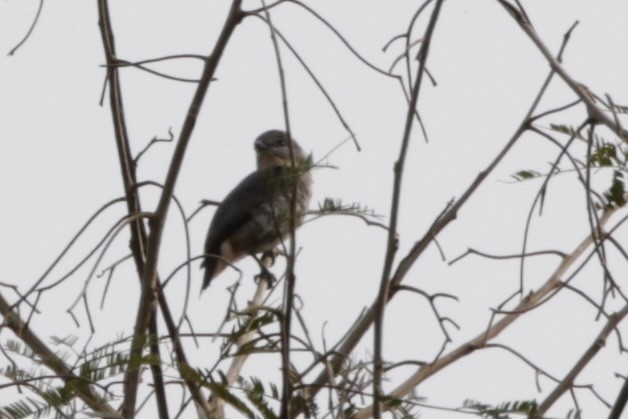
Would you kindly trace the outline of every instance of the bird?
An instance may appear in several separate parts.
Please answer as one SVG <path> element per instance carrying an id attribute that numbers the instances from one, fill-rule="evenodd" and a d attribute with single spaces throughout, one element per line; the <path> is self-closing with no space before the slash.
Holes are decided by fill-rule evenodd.
<path id="1" fill-rule="evenodd" d="M 295 226 L 299 226 L 307 209 L 311 196 L 311 187 L 312 181 L 309 169 L 311 165 L 311 157 L 305 155 L 301 147 L 282 130 L 270 130 L 257 137 L 254 143 L 256 154 L 257 169 L 244 178 L 224 199 L 218 207 L 211 221 L 204 248 L 204 258 L 201 267 L 205 269 L 202 290 L 206 289 L 212 280 L 228 266 L 249 255 L 255 257 L 256 254 L 271 251 L 277 247 L 288 234 L 290 230 L 290 212 L 292 193 L 296 184 L 296 203 Z M 292 163 L 290 147 L 294 157 L 294 167 Z"/>

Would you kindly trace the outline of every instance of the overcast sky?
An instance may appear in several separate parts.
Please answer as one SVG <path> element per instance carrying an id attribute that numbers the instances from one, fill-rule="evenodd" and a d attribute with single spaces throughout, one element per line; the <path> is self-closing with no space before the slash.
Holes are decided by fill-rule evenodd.
<path id="1" fill-rule="evenodd" d="M 0 281 L 27 289 L 44 271 L 87 218 L 103 204 L 123 194 L 108 102 L 99 107 L 105 72 L 95 1 L 73 0 L 45 3 L 41 17 L 30 39 L 12 56 L 6 56 L 27 31 L 39 4 L 37 0 L 0 1 L 0 124 L 4 146 L 0 158 L 0 261 Z M 400 212 L 398 261 L 411 248 L 452 198 L 457 198 L 510 139 L 550 70 L 539 51 L 495 0 L 448 0 L 437 25 L 428 66 L 438 85 L 424 84 L 418 108 L 428 133 L 428 141 L 414 128 L 407 159 Z M 292 4 L 273 9 L 273 20 L 320 79 L 360 142 L 361 153 L 348 141 L 325 161 L 338 169 L 316 169 L 312 210 L 327 196 L 372 209 L 388 223 L 394 162 L 397 157 L 407 106 L 397 81 L 367 68 L 315 18 Z M 276 64 L 267 26 L 252 16 L 239 25 L 226 50 L 201 111 L 175 191 L 188 216 L 202 199 L 220 200 L 238 181 L 254 169 L 253 139 L 263 131 L 284 126 Z M 298 231 L 297 292 L 313 339 L 320 345 L 323 325 L 327 342 L 335 342 L 377 295 L 387 234 L 354 218 L 335 216 L 308 223 Z M 615 103 L 628 104 L 628 1 L 526 0 L 524 5 L 543 43 L 556 53 L 569 26 L 579 21 L 564 55 L 566 71 L 598 95 L 611 94 Z M 510 175 L 522 169 L 546 171 L 559 149 L 531 133 L 522 139 L 438 239 L 448 261 L 472 247 L 493 254 L 520 253 L 525 220 L 541 181 L 513 183 Z M 111 13 L 119 59 L 134 61 L 174 54 L 207 54 L 214 47 L 229 1 L 111 0 Z M 458 323 L 460 330 L 450 329 L 454 347 L 482 331 L 495 307 L 518 288 L 519 263 L 468 258 L 450 267 L 432 245 L 412 270 L 406 283 L 429 292 L 446 292 L 459 296 L 459 302 L 445 301 L 439 308 Z M 469 357 L 423 383 L 416 392 L 434 406 L 460 407 L 465 398 L 489 403 L 536 398 L 541 401 L 555 385 L 544 377 L 538 394 L 533 370 L 506 352 L 491 348 Z M 601 329 L 591 306 L 567 293 L 513 325 L 498 341 L 509 344 L 561 379 Z M 417 1 L 343 1 L 307 2 L 340 31 L 362 56 L 385 71 L 404 50 L 399 40 L 383 53 L 383 45 L 406 30 Z M 166 137 L 171 128 L 176 140 L 195 87 L 129 68 L 121 70 L 124 102 L 132 148 L 136 154 L 153 136 Z M 284 49 L 292 133 L 304 149 L 319 159 L 349 136 L 325 99 L 298 62 Z M 414 295 L 399 295 L 386 311 L 385 358 L 393 363 L 405 359 L 431 361 L 444 341 L 427 303 Z M 530 250 L 555 249 L 570 253 L 586 235 L 588 229 L 582 189 L 566 174 L 550 186 L 542 218 L 535 217 L 529 243 Z M 138 291 L 134 267 L 128 262 L 116 271 L 102 312 L 98 307 L 105 281 L 94 277 L 88 290 L 98 332 L 94 345 L 131 331 Z M 74 334 L 84 337 L 89 333 L 84 312 L 76 310 L 82 326 L 78 329 L 65 311 L 78 295 L 94 262 L 46 295 L 43 315 L 34 317 L 33 327 L 44 338 Z M 220 322 L 228 299 L 226 288 L 238 280 L 235 271 L 225 271 L 199 299 L 201 272 L 193 263 L 189 313 L 197 332 L 212 332 Z M 613 374 L 626 374 L 626 358 L 619 355 L 615 336 L 577 382 L 592 385 L 610 403 L 623 382 Z M 187 258 L 181 218 L 172 206 L 158 268 L 163 278 Z M 68 271 L 126 210 L 122 204 L 106 212 L 53 273 L 50 282 Z M 150 149 L 138 163 L 138 180 L 163 181 L 174 145 L 161 143 Z M 526 265 L 526 291 L 540 286 L 560 261 L 549 255 Z M 205 209 L 190 222 L 192 256 L 198 256 L 214 209 Z M 202 62 L 189 59 L 159 64 L 151 67 L 184 78 L 198 78 Z M 542 111 L 574 101 L 574 95 L 556 79 L 539 107 Z M 607 408 L 584 389 L 577 394 L 585 419 L 606 416 Z M 279 356 L 273 356 L 269 367 L 253 361 L 242 373 L 278 380 Z M 200 350 L 190 346 L 193 363 L 209 367 L 219 344 L 207 342 Z M 242 305 L 253 293 L 254 261 L 240 262 L 245 279 L 239 294 Z M 585 116 L 583 106 L 540 123 L 546 129 L 551 122 L 578 126 Z M 597 298 L 601 289 L 599 269 L 585 270 L 579 284 Z M 167 289 L 169 300 L 180 309 L 186 289 L 183 271 Z M 126 232 L 117 239 L 99 266 L 105 267 L 127 253 Z M 141 193 L 145 210 L 153 209 L 160 190 L 148 187 Z M 391 390 L 414 370 L 410 367 L 394 371 L 385 389 Z M 567 395 L 549 413 L 563 418 L 573 406 Z M 373 344 L 369 333 L 353 357 L 368 359 Z M 421 410 L 426 418 L 454 418 L 451 412 Z M 423 36 L 426 14 L 413 33 L 413 41 Z M 594 180 L 603 186 L 609 174 L 600 173 Z M 284 265 L 280 260 L 273 270 L 280 275 Z M 259 7 L 259 2 L 244 1 L 247 8 Z"/>

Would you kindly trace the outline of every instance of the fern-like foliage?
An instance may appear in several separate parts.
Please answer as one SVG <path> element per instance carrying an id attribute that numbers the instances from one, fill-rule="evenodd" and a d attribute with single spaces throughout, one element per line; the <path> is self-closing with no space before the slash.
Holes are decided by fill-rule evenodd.
<path id="1" fill-rule="evenodd" d="M 262 381 L 252 376 L 249 381 L 243 381 L 241 384 L 248 400 L 254 406 L 264 419 L 277 419 L 278 417 L 277 413 L 271 407 L 267 400 L 269 398 L 276 400 L 279 400 L 279 393 L 276 385 L 270 383 L 268 395 Z"/>
<path id="2" fill-rule="evenodd" d="M 11 365 L 0 368 L 0 375 L 13 382 L 15 386 L 30 393 L 15 401 L 0 400 L 0 418 L 47 417 L 62 417 L 76 417 L 76 412 L 84 407 L 77 407 L 76 395 L 74 390 L 75 384 L 69 382 L 64 385 L 60 378 L 46 368 L 33 368 L 29 371 Z M 127 350 L 128 339 L 120 339 L 96 348 L 90 351 L 77 351 L 73 347 L 79 339 L 72 336 L 51 338 L 53 345 L 61 348 L 55 350 L 55 354 L 66 362 L 82 383 L 99 383 L 122 374 L 127 370 L 130 361 Z M 9 339 L 3 345 L 5 350 L 26 358 L 39 366 L 40 361 L 37 355 L 21 342 Z M 156 357 L 148 354 L 141 357 L 136 363 L 146 365 L 154 365 L 162 362 Z M 106 390 L 101 396 L 110 401 L 115 395 Z"/>
<path id="3" fill-rule="evenodd" d="M 503 402 L 495 406 L 477 401 L 471 400 L 464 400 L 463 405 L 464 409 L 475 411 L 475 413 L 481 417 L 493 419 L 508 419 L 510 418 L 509 414 L 516 413 L 526 415 L 532 417 L 537 413 L 538 406 L 535 400 L 513 401 Z"/>
<path id="4" fill-rule="evenodd" d="M 341 199 L 337 198 L 332 198 L 326 197 L 322 203 L 318 202 L 318 211 L 322 214 L 330 214 L 342 212 L 343 213 L 351 213 L 376 218 L 382 218 L 382 216 L 375 213 L 375 211 L 367 206 L 364 206 L 359 203 L 355 203 L 347 204 L 343 203 Z"/>
<path id="5" fill-rule="evenodd" d="M 5 350 L 32 360 L 36 360 L 36 356 L 32 350 L 28 346 L 24 345 L 21 341 L 17 341 L 12 339 L 7 339 L 4 346 Z"/>
<path id="6" fill-rule="evenodd" d="M 227 404 L 234 408 L 245 417 L 250 419 L 254 419 L 257 417 L 254 413 L 241 398 L 237 397 L 231 390 L 224 375 L 221 375 L 221 381 L 219 382 L 215 381 L 209 377 L 209 381 L 205 382 L 203 385 L 211 391 L 213 397 L 217 397 L 222 400 Z"/>
<path id="7" fill-rule="evenodd" d="M 553 167 L 553 175 L 569 173 L 575 170 L 583 171 L 589 169 L 612 169 L 612 176 L 609 185 L 597 194 L 602 198 L 602 202 L 598 202 L 594 205 L 599 209 L 610 209 L 622 207 L 627 203 L 627 195 L 625 179 L 628 174 L 628 147 L 624 142 L 617 140 L 610 141 L 597 134 L 585 133 L 572 126 L 556 124 L 550 124 L 550 130 L 586 142 L 589 153 L 583 158 L 572 156 L 575 166 L 569 170 L 565 170 L 558 167 Z M 515 182 L 525 181 L 549 176 L 551 173 L 542 173 L 536 170 L 526 169 L 517 172 L 511 175 Z M 620 113 L 621 106 L 615 110 Z"/>
<path id="8" fill-rule="evenodd" d="M 611 110 L 616 113 L 624 114 L 628 114 L 628 106 L 613 104 L 611 106 Z"/>
<path id="9" fill-rule="evenodd" d="M 0 407 L 0 417 L 3 418 L 17 419 L 29 417 L 37 418 L 50 417 L 52 412 L 55 412 L 54 418 L 61 418 L 74 417 L 76 410 L 74 405 L 70 403 L 73 399 L 73 391 L 66 387 L 51 388 L 47 390 L 39 392 L 33 387 L 30 388 L 36 391 L 38 397 L 26 396 L 5 406 Z"/>

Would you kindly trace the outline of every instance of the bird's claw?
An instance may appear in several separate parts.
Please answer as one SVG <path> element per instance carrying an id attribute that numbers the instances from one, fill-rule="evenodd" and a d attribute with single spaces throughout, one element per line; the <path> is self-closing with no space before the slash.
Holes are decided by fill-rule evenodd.
<path id="1" fill-rule="evenodd" d="M 269 287 L 273 285 L 276 281 L 276 278 L 273 273 L 269 271 L 266 267 L 262 266 L 261 265 L 261 269 L 260 273 L 254 276 L 255 283 L 259 285 L 260 281 L 264 280 L 268 281 L 269 285 Z"/>
<path id="2" fill-rule="evenodd" d="M 262 254 L 262 256 L 261 260 L 263 261 L 270 258 L 270 262 L 268 263 L 268 267 L 270 267 L 274 266 L 278 252 L 275 250 L 270 250 L 272 251 L 267 251 Z"/>

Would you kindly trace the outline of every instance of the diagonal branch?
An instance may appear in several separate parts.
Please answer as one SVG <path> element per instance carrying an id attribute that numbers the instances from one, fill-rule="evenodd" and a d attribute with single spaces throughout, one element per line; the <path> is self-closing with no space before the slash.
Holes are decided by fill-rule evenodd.
<path id="1" fill-rule="evenodd" d="M 398 286 L 403 280 L 421 254 L 425 251 L 434 238 L 451 222 L 456 218 L 459 211 L 489 175 L 505 157 L 518 140 L 528 128 L 535 112 L 554 75 L 553 68 L 549 73 L 522 122 L 515 132 L 503 148 L 484 170 L 479 173 L 459 199 L 452 203 L 448 204 L 444 211 L 438 216 L 432 225 L 421 239 L 417 241 L 409 252 L 399 263 L 389 285 L 391 291 L 388 297 L 389 301 L 395 294 Z M 334 370 L 338 370 L 344 361 L 355 347 L 372 324 L 375 316 L 377 300 L 368 309 L 350 331 L 342 343 L 338 348 L 337 353 L 328 363 Z M 311 393 L 313 398 L 328 382 L 328 372 L 324 369 L 312 383 Z"/>
<path id="2" fill-rule="evenodd" d="M 628 313 L 628 304 L 619 311 L 609 316 L 608 320 L 594 341 L 563 380 L 559 384 L 546 398 L 538 407 L 533 419 L 542 418 L 544 413 L 567 391 L 573 387 L 575 378 L 588 364 L 605 344 L 606 340 L 610 334 L 624 318 Z"/>
<path id="3" fill-rule="evenodd" d="M 497 2 L 505 8 L 521 28 L 537 47 L 551 67 L 556 73 L 583 102 L 586 106 L 589 118 L 594 121 L 602 124 L 606 126 L 618 135 L 623 141 L 628 142 L 628 132 L 621 127 L 618 122 L 605 113 L 603 109 L 596 105 L 595 100 L 593 96 L 586 86 L 578 82 L 568 74 L 558 59 L 555 58 L 540 38 L 531 23 L 528 19 L 525 13 L 514 7 L 505 0 L 497 0 Z"/>
<path id="4" fill-rule="evenodd" d="M 544 297 L 560 288 L 562 283 L 562 277 L 575 262 L 583 255 L 587 248 L 596 242 L 592 235 L 588 235 L 568 256 L 564 258 L 555 271 L 541 287 L 524 298 L 511 313 L 506 315 L 487 330 L 482 332 L 472 339 L 464 343 L 432 363 L 422 366 L 394 390 L 388 396 L 393 399 L 400 399 L 411 393 L 416 386 L 441 370 L 477 350 L 486 347 L 486 343 L 496 337 L 522 315 L 541 301 Z M 372 415 L 373 405 L 356 412 L 355 419 L 364 419 Z M 608 211 L 600 218 L 600 228 L 607 223 L 614 211 Z"/>
<path id="5" fill-rule="evenodd" d="M 609 414 L 608 419 L 619 419 L 621 414 L 625 407 L 628 402 L 628 379 L 624 379 L 624 383 L 611 410 Z"/>
<path id="6" fill-rule="evenodd" d="M 74 374 L 69 366 L 53 352 L 48 347 L 13 310 L 10 305 L 0 293 L 0 313 L 4 319 L 3 325 L 8 327 L 38 356 L 41 362 L 57 374 L 60 379 L 75 392 L 75 394 L 96 412 L 106 418 L 120 418 L 121 416 L 104 400 L 96 393 L 92 389 L 88 380 Z"/>
<path id="7" fill-rule="evenodd" d="M 162 237 L 166 219 L 174 189 L 193 130 L 204 99 L 220 59 L 233 32 L 244 16 L 240 8 L 242 0 L 234 0 L 229 11 L 224 25 L 213 51 L 206 61 L 199 83 L 187 113 L 165 180 L 163 190 L 154 217 L 151 221 L 151 233 L 147 241 L 146 261 L 141 280 L 141 293 L 130 351 L 131 364 L 125 375 L 124 391 L 125 395 L 123 411 L 126 418 L 132 419 L 134 415 L 139 379 L 139 366 L 136 361 L 140 359 L 144 344 L 144 335 L 149 322 L 154 293 L 157 283 L 157 265 Z"/>

